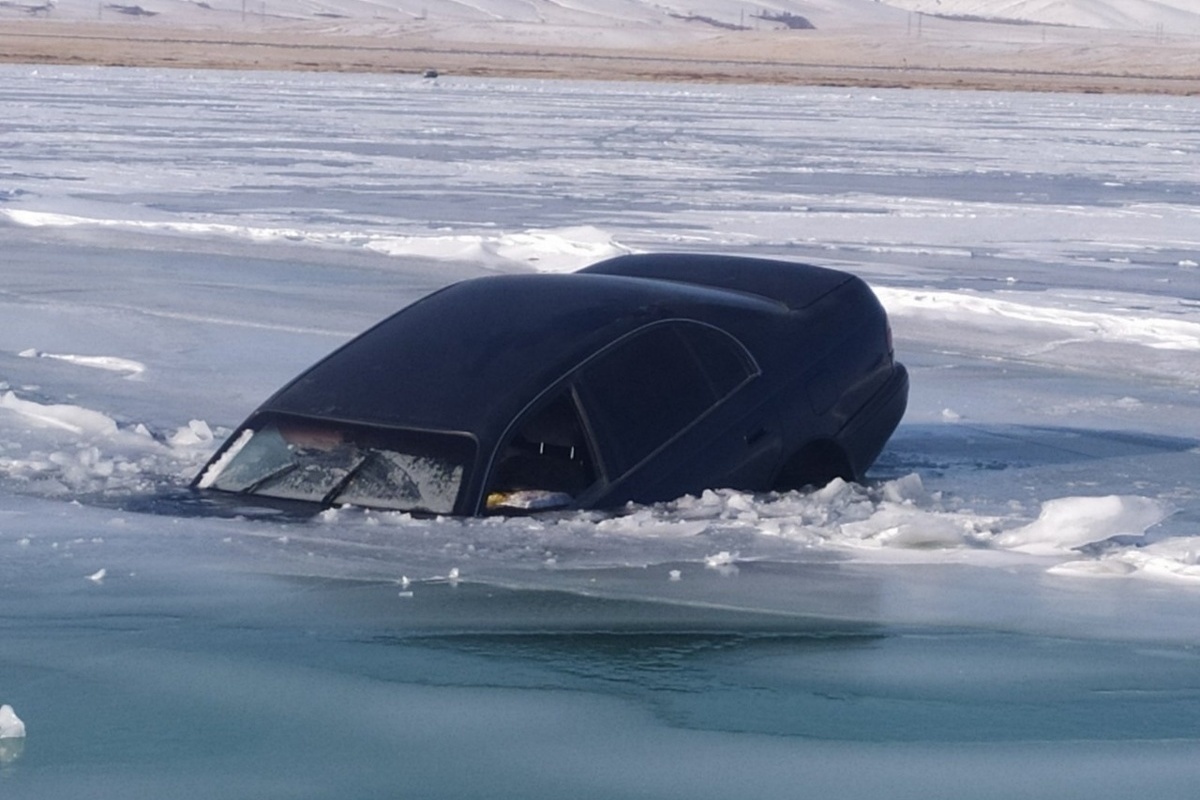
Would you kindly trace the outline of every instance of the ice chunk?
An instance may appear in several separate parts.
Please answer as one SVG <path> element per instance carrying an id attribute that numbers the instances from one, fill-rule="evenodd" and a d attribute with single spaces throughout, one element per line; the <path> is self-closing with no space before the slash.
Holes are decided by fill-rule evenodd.
<path id="1" fill-rule="evenodd" d="M 0 707 L 0 739 L 5 739 L 24 738 L 26 734 L 25 724 L 16 714 L 10 705 L 5 704 Z"/>
<path id="2" fill-rule="evenodd" d="M 207 445 L 213 441 L 214 435 L 208 424 L 202 420 L 193 419 L 184 427 L 179 428 L 170 438 L 170 445 L 178 447 L 201 445 Z"/>
<path id="3" fill-rule="evenodd" d="M 1103 497 L 1069 497 L 1050 500 L 1044 503 L 1038 519 L 1030 524 L 996 537 L 995 544 L 1018 551 L 1034 553 L 1055 553 L 1108 539 L 1121 534 L 1140 534 L 1170 515 L 1170 508 L 1163 502 L 1146 497 L 1110 495 Z"/>
<path id="4" fill-rule="evenodd" d="M 705 557 L 705 563 L 706 567 L 715 569 L 732 565 L 737 561 L 738 554 L 727 551 L 722 551 Z"/>
<path id="5" fill-rule="evenodd" d="M 28 349 L 19 353 L 20 358 L 40 358 L 60 361 L 84 367 L 122 373 L 129 378 L 136 378 L 146 371 L 146 367 L 143 363 L 130 359 L 114 356 L 91 356 L 72 354 L 62 354 L 42 352 L 35 349 Z"/>
<path id="6" fill-rule="evenodd" d="M 69 404 L 54 404 L 46 405 L 20 399 L 10 390 L 0 397 L 0 409 L 7 409 L 45 427 L 58 428 L 80 436 L 86 435 L 110 437 L 117 432 L 117 424 L 113 419 L 100 412 Z"/>
<path id="7" fill-rule="evenodd" d="M 1135 572 L 1135 567 L 1116 558 L 1107 558 L 1095 560 L 1079 560 L 1064 562 L 1049 568 L 1046 573 L 1057 575 L 1080 577 L 1125 577 Z"/>

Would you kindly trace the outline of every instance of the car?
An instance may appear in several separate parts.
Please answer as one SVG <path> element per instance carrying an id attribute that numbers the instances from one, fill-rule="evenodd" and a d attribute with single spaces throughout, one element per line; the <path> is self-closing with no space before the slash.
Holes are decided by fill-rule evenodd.
<path id="1" fill-rule="evenodd" d="M 903 416 L 908 398 L 908 372 L 895 358 L 887 314 L 865 282 L 843 271 L 779 260 L 715 254 L 653 253 L 614 257 L 570 274 L 495 275 L 454 283 L 410 305 L 355 338 L 282 387 L 237 428 L 196 477 L 191 487 L 208 495 L 317 509 L 345 505 L 436 515 L 519 513 L 548 508 L 592 509 L 669 500 L 715 487 L 769 492 L 823 484 L 835 478 L 861 482 Z"/>

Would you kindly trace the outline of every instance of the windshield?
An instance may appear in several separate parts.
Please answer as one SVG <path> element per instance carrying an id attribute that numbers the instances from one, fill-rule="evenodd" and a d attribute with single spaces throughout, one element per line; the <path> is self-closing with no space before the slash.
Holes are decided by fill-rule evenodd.
<path id="1" fill-rule="evenodd" d="M 198 487 L 282 499 L 308 501 L 328 505 L 353 505 L 396 510 L 452 513 L 463 482 L 465 467 L 474 455 L 474 440 L 464 435 L 383 429 L 298 418 L 275 416 L 254 420 L 205 471 L 197 482 Z"/>

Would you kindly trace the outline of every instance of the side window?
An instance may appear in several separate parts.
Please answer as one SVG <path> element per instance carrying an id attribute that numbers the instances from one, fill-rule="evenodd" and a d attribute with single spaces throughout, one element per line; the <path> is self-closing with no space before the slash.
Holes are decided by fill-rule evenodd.
<path id="1" fill-rule="evenodd" d="M 565 504 L 595 482 L 597 473 L 572 393 L 569 388 L 522 423 L 500 453 L 487 494 L 489 508 L 533 508 L 525 503 Z"/>
<path id="2" fill-rule="evenodd" d="M 584 368 L 578 385 L 590 423 L 600 445 L 609 473 L 614 476 L 626 471 L 683 430 L 758 372 L 756 366 L 739 342 L 719 330 L 698 323 L 680 322 L 655 325 L 628 339 Z"/>
<path id="3" fill-rule="evenodd" d="M 741 344 L 731 336 L 717 329 L 699 324 L 682 324 L 676 330 L 703 371 L 715 399 L 720 400 L 731 394 L 747 380 L 758 374 L 757 366 Z"/>

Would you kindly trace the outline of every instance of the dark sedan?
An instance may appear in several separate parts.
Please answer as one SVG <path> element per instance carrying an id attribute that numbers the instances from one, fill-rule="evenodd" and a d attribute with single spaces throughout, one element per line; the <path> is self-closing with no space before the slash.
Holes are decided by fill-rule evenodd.
<path id="1" fill-rule="evenodd" d="M 250 500 L 324 507 L 346 505 L 427 513 L 471 515 L 541 508 L 596 508 L 666 500 L 712 487 L 784 491 L 835 479 L 861 480 L 903 416 L 908 394 L 907 372 L 894 358 L 887 316 L 866 283 L 842 271 L 780 261 L 715 255 L 651 254 L 617 257 L 567 275 L 511 275 L 480 278 L 450 285 L 389 317 L 313 366 L 271 397 L 230 437 L 192 484 L 198 490 Z"/>

